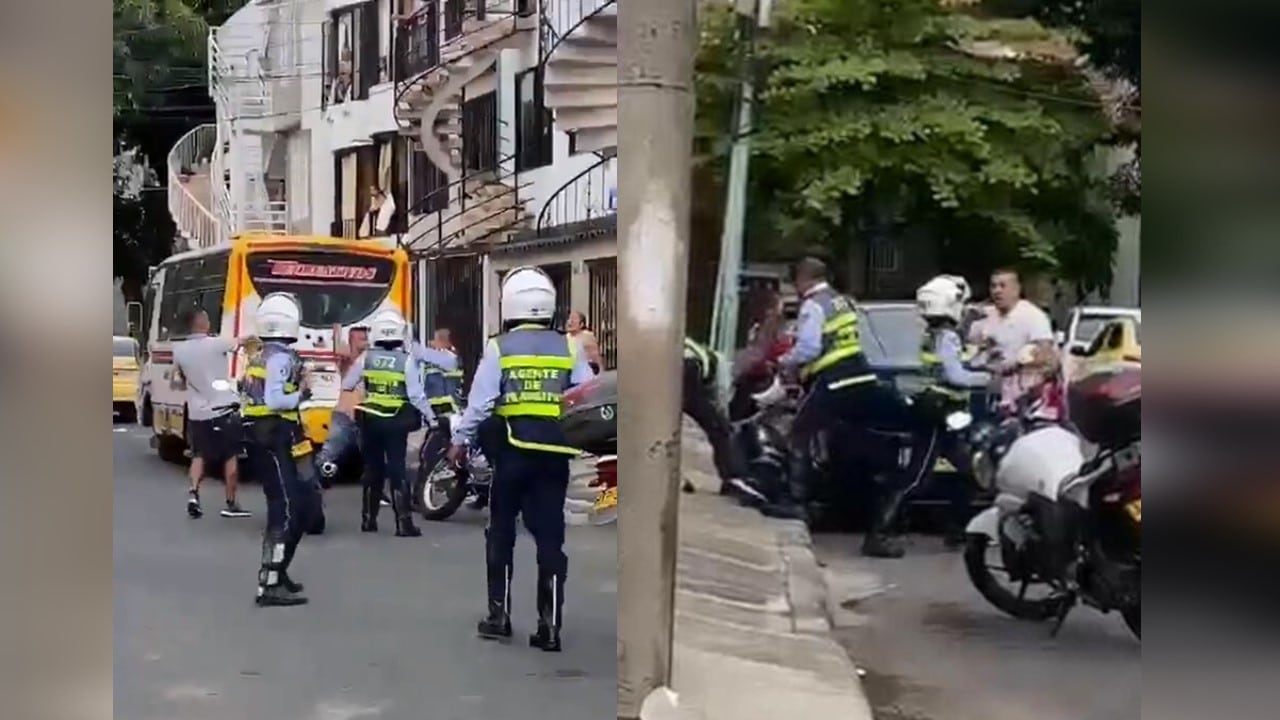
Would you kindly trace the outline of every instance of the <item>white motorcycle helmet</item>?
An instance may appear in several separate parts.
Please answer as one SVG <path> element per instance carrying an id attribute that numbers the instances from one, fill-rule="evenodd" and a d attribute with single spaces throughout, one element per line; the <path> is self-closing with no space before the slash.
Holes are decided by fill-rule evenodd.
<path id="1" fill-rule="evenodd" d="M 385 309 L 376 313 L 370 321 L 370 342 L 376 345 L 383 345 L 401 343 L 405 343 L 408 333 L 407 323 L 401 313 L 394 309 Z"/>
<path id="2" fill-rule="evenodd" d="M 951 275 L 939 275 L 926 283 L 917 290 L 916 297 L 917 305 L 922 316 L 926 319 L 949 319 L 958 324 L 962 318 L 965 304 L 971 297 L 970 289 L 966 280 L 962 277 Z"/>
<path id="3" fill-rule="evenodd" d="M 549 322 L 553 319 L 556 309 L 556 291 L 550 278 L 539 267 L 525 266 L 510 271 L 504 279 L 501 288 L 501 314 L 503 322 L 516 321 Z"/>
<path id="4" fill-rule="evenodd" d="M 267 294 L 259 304 L 255 314 L 256 335 L 261 339 L 293 342 L 298 339 L 300 327 L 300 309 L 296 300 L 291 294 L 280 292 Z"/>

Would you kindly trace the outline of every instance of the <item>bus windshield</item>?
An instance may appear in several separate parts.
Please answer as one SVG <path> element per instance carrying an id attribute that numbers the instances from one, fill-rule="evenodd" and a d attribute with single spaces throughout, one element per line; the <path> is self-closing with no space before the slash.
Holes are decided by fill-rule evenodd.
<path id="1" fill-rule="evenodd" d="M 247 258 L 247 270 L 255 291 L 261 298 L 272 292 L 287 292 L 297 297 L 301 310 L 301 326 L 311 328 L 327 328 L 335 324 L 349 325 L 367 318 L 385 299 L 392 285 L 396 266 L 394 259 L 338 251 L 311 250 L 254 253 Z"/>

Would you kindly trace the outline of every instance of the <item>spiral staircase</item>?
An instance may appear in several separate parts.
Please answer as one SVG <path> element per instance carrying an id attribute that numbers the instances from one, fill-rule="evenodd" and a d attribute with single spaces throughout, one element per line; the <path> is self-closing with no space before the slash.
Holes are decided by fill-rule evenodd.
<path id="1" fill-rule="evenodd" d="M 465 88 L 495 70 L 501 50 L 518 46 L 539 26 L 535 0 L 428 0 L 400 24 L 397 34 L 397 52 L 395 114 L 401 134 L 414 139 L 426 156 L 448 179 L 447 185 L 414 203 L 408 211 L 410 222 L 403 243 L 416 254 L 433 255 L 462 247 L 469 247 L 525 223 L 524 210 L 513 157 L 499 159 L 494 167 L 469 172 L 464 168 L 462 110 Z"/>
<path id="2" fill-rule="evenodd" d="M 178 140 L 168 156 L 169 208 L 177 230 L 180 249 L 210 248 L 225 244 L 233 235 L 252 232 L 287 233 L 288 213 L 286 201 L 270 199 L 267 188 L 267 165 L 281 128 L 301 119 L 296 94 L 291 96 L 292 104 L 276 105 L 282 90 L 305 74 L 296 54 L 302 30 L 302 0 L 259 0 L 262 34 L 246 33 L 244 26 L 211 28 L 207 39 L 208 89 L 216 107 L 215 122 L 194 127 Z M 266 57 L 269 49 L 275 49 L 279 57 Z"/>
<path id="3" fill-rule="evenodd" d="M 541 23 L 545 97 L 546 106 L 554 111 L 557 128 L 572 135 L 574 152 L 601 152 L 617 146 L 617 0 L 543 0 Z"/>

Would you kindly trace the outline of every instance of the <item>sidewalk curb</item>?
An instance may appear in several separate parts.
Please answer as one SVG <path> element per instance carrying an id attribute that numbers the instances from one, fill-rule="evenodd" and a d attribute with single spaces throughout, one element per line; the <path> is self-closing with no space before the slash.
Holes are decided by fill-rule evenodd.
<path id="1" fill-rule="evenodd" d="M 684 475 L 697 492 L 681 496 L 676 601 L 676 653 L 673 680 L 683 717 L 770 720 L 791 715 L 811 720 L 871 720 L 872 716 L 855 665 L 833 637 L 827 576 L 817 558 L 809 530 L 802 521 L 770 518 L 716 494 L 719 484 L 710 461 L 710 449 L 701 433 L 687 422 L 682 442 Z"/>

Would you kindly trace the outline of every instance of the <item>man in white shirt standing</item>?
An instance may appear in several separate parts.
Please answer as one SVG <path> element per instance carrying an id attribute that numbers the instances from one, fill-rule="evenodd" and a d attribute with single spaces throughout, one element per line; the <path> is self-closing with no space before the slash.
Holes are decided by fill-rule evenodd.
<path id="1" fill-rule="evenodd" d="M 983 349 L 987 351 L 991 369 L 999 378 L 999 389 L 1002 407 L 1012 407 L 1025 392 L 1035 389 L 1052 377 L 1057 365 L 1057 349 L 1051 323 L 1047 314 L 1034 304 L 1022 298 L 1021 282 L 1017 271 L 1009 268 L 999 268 L 992 273 L 989 287 L 990 297 L 994 310 L 982 323 Z M 1019 357 L 1027 346 L 1033 346 L 1037 351 L 1032 363 L 1019 363 Z"/>
<path id="2" fill-rule="evenodd" d="M 189 332 L 188 336 L 174 346 L 175 382 L 187 392 L 187 421 L 191 426 L 189 434 L 193 456 L 189 471 L 191 483 L 187 503 L 188 514 L 194 519 L 202 516 L 199 491 L 208 463 L 222 462 L 225 487 L 225 506 L 221 513 L 222 517 L 237 518 L 250 516 L 238 503 L 238 457 L 241 447 L 241 433 L 239 413 L 239 397 L 234 383 L 230 378 L 228 356 L 244 344 L 245 339 L 227 339 L 211 334 L 208 313 L 199 307 L 187 312 L 184 323 Z"/>

